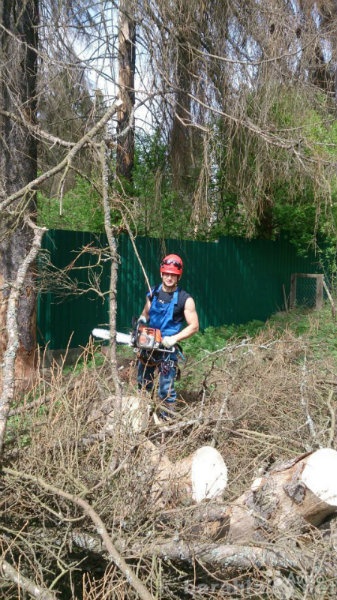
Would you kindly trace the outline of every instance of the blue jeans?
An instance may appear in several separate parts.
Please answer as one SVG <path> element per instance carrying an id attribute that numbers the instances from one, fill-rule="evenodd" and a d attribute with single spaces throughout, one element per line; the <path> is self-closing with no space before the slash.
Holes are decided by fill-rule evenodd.
<path id="1" fill-rule="evenodd" d="M 158 394 L 160 399 L 172 405 L 171 408 L 173 408 L 173 404 L 176 400 L 175 382 L 177 371 L 177 357 L 175 353 L 162 353 L 161 357 L 157 359 L 157 355 L 154 360 L 151 355 L 147 356 L 146 353 L 142 353 L 141 358 L 138 362 L 138 373 L 137 375 L 138 389 L 146 389 L 149 393 L 153 389 L 155 373 L 158 368 L 159 375 L 159 387 Z"/>

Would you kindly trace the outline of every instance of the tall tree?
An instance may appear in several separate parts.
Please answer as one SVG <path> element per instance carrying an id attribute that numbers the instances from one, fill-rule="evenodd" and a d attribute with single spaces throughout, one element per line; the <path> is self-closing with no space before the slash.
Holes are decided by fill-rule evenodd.
<path id="1" fill-rule="evenodd" d="M 122 103 L 117 116 L 117 155 L 116 170 L 117 176 L 120 176 L 130 181 L 132 177 L 134 162 L 134 140 L 135 136 L 134 123 L 135 89 L 136 34 L 136 25 L 134 17 L 134 13 L 133 0 L 120 0 L 119 11 L 119 32 L 118 67 L 119 71 L 118 90 L 119 97 Z"/>
<path id="2" fill-rule="evenodd" d="M 171 141 L 172 178 L 179 180 L 178 170 L 187 160 L 188 146 L 192 168 L 181 168 L 182 175 L 197 187 L 186 192 L 186 210 L 200 207 L 196 199 L 203 197 L 209 208 L 204 215 L 218 226 L 228 208 L 232 207 L 231 215 L 239 221 L 242 234 L 273 234 L 273 209 L 275 202 L 275 189 L 285 182 L 286 173 L 291 199 L 302 186 L 311 186 L 318 214 L 329 199 L 334 166 L 327 155 L 322 161 L 323 147 L 315 144 L 305 125 L 313 111 L 318 110 L 324 121 L 333 118 L 334 107 L 331 102 L 332 61 L 334 56 L 335 9 L 329 4 L 273 2 L 267 12 L 256 0 L 245 2 L 191 2 L 187 5 L 179 0 L 172 2 L 162 0 L 155 5 L 151 0 L 144 0 L 142 30 L 155 74 L 151 80 L 162 93 L 161 127 Z M 307 107 L 301 114 L 301 127 L 296 127 L 297 115 L 291 128 L 286 126 L 286 120 L 292 121 L 292 106 L 290 98 L 296 99 L 296 105 Z M 205 152 L 201 152 L 201 144 L 192 143 L 195 129 L 202 130 Z M 158 121 L 161 114 L 157 109 L 155 116 Z M 296 180 L 302 183 L 295 190 Z M 321 90 L 326 94 L 324 103 Z M 284 114 L 286 103 L 289 113 Z M 178 184 L 177 189 L 181 191 L 183 186 Z"/>
<path id="3" fill-rule="evenodd" d="M 3 0 L 0 4 L 1 11 L 0 18 L 0 146 L 0 200 L 12 195 L 36 178 L 37 170 L 37 142 L 32 132 L 36 121 L 36 96 L 38 36 L 39 19 L 38 0 Z M 28 253 L 32 243 L 33 235 L 32 229 L 28 226 L 25 217 L 34 215 L 36 211 L 35 192 L 32 190 L 14 202 L 9 211 L 2 211 L 0 225 L 0 328 L 1 332 L 0 353 L 0 362 L 6 339 L 6 327 L 5 323 L 8 298 L 23 259 Z M 27 275 L 20 298 L 18 310 L 19 342 L 17 375 L 24 378 L 34 359 L 36 298 L 32 270 Z"/>

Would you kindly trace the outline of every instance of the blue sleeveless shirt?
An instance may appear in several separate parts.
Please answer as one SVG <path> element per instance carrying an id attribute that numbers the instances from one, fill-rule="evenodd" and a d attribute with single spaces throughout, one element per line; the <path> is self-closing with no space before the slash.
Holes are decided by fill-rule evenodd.
<path id="1" fill-rule="evenodd" d="M 151 301 L 151 306 L 149 310 L 149 326 L 155 328 L 160 329 L 162 336 L 171 336 L 177 334 L 182 329 L 183 323 L 174 321 L 173 317 L 175 305 L 178 305 L 178 296 L 179 290 L 177 289 L 173 294 L 172 300 L 166 303 L 158 301 L 158 292 L 162 289 L 162 284 L 158 287 L 153 289 L 148 295 Z"/>

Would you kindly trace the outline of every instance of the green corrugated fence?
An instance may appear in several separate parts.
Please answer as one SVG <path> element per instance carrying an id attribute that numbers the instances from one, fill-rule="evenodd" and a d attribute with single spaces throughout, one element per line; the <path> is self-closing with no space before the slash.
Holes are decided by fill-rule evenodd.
<path id="1" fill-rule="evenodd" d="M 295 248 L 285 240 L 276 241 L 258 240 L 249 241 L 239 238 L 224 237 L 217 242 L 200 242 L 176 240 L 161 240 L 149 238 L 136 238 L 135 245 L 152 286 L 159 282 L 159 262 L 164 255 L 172 252 L 180 255 L 184 262 L 184 273 L 180 284 L 195 298 L 201 329 L 228 324 L 239 324 L 254 320 L 266 320 L 271 314 L 284 309 L 284 295 L 289 296 L 291 272 L 322 273 L 314 256 L 304 258 L 297 255 Z M 109 286 L 110 264 L 101 260 L 98 264 L 98 254 L 94 249 L 107 247 L 106 235 L 58 230 L 49 230 L 44 237 L 43 248 L 49 253 L 51 262 L 58 270 L 71 264 L 84 247 L 92 247 L 92 253 L 83 253 L 67 273 L 71 280 L 71 294 L 61 294 L 55 290 L 40 295 L 38 305 L 38 341 L 53 350 L 86 345 L 93 327 L 108 325 L 108 296 L 100 297 L 92 289 L 99 278 L 101 291 L 108 292 Z M 132 315 L 139 315 L 144 303 L 147 289 L 145 279 L 129 237 L 123 234 L 118 237 L 118 252 L 120 257 L 117 292 L 117 330 L 125 332 L 130 330 Z M 91 290 L 79 295 L 83 290 Z"/>

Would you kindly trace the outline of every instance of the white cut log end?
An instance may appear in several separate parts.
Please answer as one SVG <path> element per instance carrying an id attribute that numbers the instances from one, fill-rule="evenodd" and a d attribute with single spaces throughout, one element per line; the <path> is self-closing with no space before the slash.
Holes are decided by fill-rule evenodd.
<path id="1" fill-rule="evenodd" d="M 122 397 L 122 412 L 121 410 L 122 423 L 126 431 L 131 431 L 136 434 L 139 434 L 147 429 L 149 422 L 149 407 L 147 401 L 139 396 Z M 116 428 L 116 424 L 119 414 L 112 410 L 108 416 L 105 428 L 107 432 L 112 433 Z"/>
<path id="2" fill-rule="evenodd" d="M 138 396 L 130 396 L 123 399 L 122 409 L 123 413 L 123 421 L 125 425 L 130 427 L 135 433 L 139 433 L 143 431 L 148 427 L 149 419 L 149 408 L 148 404 L 145 399 Z"/>
<path id="3" fill-rule="evenodd" d="M 310 491 L 318 497 L 322 501 L 332 506 L 337 506 L 337 451 L 330 448 L 323 448 L 313 453 L 306 459 L 306 463 L 301 476 L 302 481 Z"/>
<path id="4" fill-rule="evenodd" d="M 222 495 L 227 485 L 227 467 L 221 455 L 217 450 L 210 446 L 203 446 L 194 453 L 193 457 L 191 474 L 192 484 L 192 497 L 194 501 L 199 502 L 205 499 L 211 499 L 216 498 Z"/>

